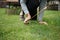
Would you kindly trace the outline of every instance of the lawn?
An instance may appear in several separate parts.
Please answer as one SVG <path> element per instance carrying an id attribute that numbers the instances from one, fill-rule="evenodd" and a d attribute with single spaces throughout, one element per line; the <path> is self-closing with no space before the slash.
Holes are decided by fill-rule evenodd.
<path id="1" fill-rule="evenodd" d="M 60 40 L 60 11 L 56 11 L 46 10 L 44 16 L 43 20 L 47 22 L 49 24 L 47 25 L 42 25 L 40 24 L 36 21 L 29 21 L 31 22 L 27 25 L 23 24 L 23 21 L 20 21 L 19 16 L 20 15 L 7 15 L 6 10 L 5 8 L 0 8 L 0 40 Z"/>

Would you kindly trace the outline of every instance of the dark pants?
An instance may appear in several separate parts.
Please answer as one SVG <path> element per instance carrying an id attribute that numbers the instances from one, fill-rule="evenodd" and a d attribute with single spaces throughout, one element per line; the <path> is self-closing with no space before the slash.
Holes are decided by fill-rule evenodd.
<path id="1" fill-rule="evenodd" d="M 28 0 L 26 4 L 30 13 L 31 17 L 33 17 L 32 20 L 37 20 L 37 15 L 36 16 L 37 13 L 37 8 L 39 5 L 39 0 L 35 1 L 37 0 L 29 0 L 29 2 Z M 35 17 L 32 16 L 36 15 Z"/>
<path id="2" fill-rule="evenodd" d="M 37 0 L 27 0 L 26 4 L 31 16 L 32 17 L 33 17 L 31 20 L 37 20 L 37 15 L 36 16 L 37 13 L 37 8 L 39 5 L 39 0 L 35 1 Z M 32 16 L 36 15 L 35 17 Z"/>

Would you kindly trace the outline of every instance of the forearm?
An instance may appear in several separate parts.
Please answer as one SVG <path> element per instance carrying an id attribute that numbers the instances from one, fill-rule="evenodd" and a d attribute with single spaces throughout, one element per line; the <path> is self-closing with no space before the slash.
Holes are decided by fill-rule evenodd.
<path id="1" fill-rule="evenodd" d="M 38 17 L 38 21 L 42 21 L 44 14 L 44 9 L 45 11 L 44 7 L 45 9 L 47 2 L 46 0 L 41 0 L 40 2 L 39 9 L 40 11 Z"/>
<path id="2" fill-rule="evenodd" d="M 24 0 L 20 0 L 21 7 L 25 14 L 29 13 L 28 9 Z"/>
<path id="3" fill-rule="evenodd" d="M 47 4 L 47 0 L 40 0 L 39 10 L 40 9 L 41 10 L 45 7 L 46 7 Z"/>

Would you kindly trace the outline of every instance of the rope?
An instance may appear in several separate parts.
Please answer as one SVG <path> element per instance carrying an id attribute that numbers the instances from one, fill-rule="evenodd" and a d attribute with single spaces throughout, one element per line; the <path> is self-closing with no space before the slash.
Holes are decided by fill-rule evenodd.
<path id="1" fill-rule="evenodd" d="M 41 12 L 46 9 L 47 9 L 48 6 L 45 7 L 39 11 Z M 33 19 L 36 15 L 41 14 L 39 13 L 37 14 L 36 14 L 33 16 L 32 17 Z"/>

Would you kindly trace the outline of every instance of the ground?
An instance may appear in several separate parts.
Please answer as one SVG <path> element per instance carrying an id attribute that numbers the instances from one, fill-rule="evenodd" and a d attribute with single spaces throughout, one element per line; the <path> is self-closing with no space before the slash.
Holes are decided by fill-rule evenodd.
<path id="1" fill-rule="evenodd" d="M 31 22 L 27 25 L 23 24 L 23 21 L 20 21 L 19 16 L 20 15 L 7 15 L 6 10 L 5 8 L 0 8 L 0 40 L 60 40 L 60 11 L 56 11 L 46 10 L 44 16 L 43 20 L 47 22 L 49 24 L 47 25 L 42 25 L 37 22 L 39 21 L 29 21 Z"/>

